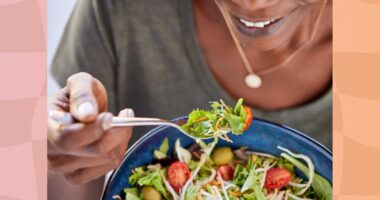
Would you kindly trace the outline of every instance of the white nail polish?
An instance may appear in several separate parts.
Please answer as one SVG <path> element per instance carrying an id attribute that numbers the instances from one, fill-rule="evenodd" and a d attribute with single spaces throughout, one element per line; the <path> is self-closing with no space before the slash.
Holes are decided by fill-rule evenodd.
<path id="1" fill-rule="evenodd" d="M 134 111 L 132 109 L 128 109 L 127 112 L 127 116 L 130 117 L 134 117 Z"/>
<path id="2" fill-rule="evenodd" d="M 95 110 L 93 104 L 90 102 L 83 102 L 85 103 L 81 103 L 78 107 L 77 110 L 79 115 L 83 117 L 87 117 L 86 116 L 94 114 Z"/>
<path id="3" fill-rule="evenodd" d="M 74 120 L 71 115 L 72 114 L 61 111 L 53 110 L 48 112 L 48 116 L 52 119 L 53 119 L 58 122 L 66 124 L 69 124 L 73 122 Z"/>
<path id="4" fill-rule="evenodd" d="M 104 117 L 102 127 L 104 131 L 106 131 L 111 128 L 112 121 L 113 117 L 111 114 L 106 114 Z"/>

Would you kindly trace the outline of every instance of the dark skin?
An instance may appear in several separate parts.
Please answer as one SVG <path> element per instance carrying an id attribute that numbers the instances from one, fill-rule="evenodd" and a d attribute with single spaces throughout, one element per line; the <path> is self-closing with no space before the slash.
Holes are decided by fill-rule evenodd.
<path id="1" fill-rule="evenodd" d="M 111 113 L 106 113 L 107 95 L 101 82 L 85 73 L 78 73 L 69 78 L 67 87 L 63 88 L 56 97 L 51 97 L 49 101 L 49 113 L 54 113 L 49 118 L 48 133 L 49 199 L 99 199 L 103 184 L 103 177 L 105 173 L 117 167 L 122 159 L 132 132 L 131 128 L 105 128 L 110 121 Z M 317 98 L 331 86 L 332 71 L 331 66 L 332 24 L 331 1 L 329 1 L 324 12 L 315 39 L 291 61 L 278 70 L 262 76 L 264 85 L 257 89 L 248 88 L 243 81 L 247 72 L 243 64 L 223 18 L 213 0 L 194 0 L 194 13 L 199 41 L 210 70 L 223 88 L 234 97 L 242 97 L 249 104 L 269 110 L 284 109 L 304 104 Z M 241 17 L 254 20 L 262 20 L 289 15 L 287 19 L 278 30 L 264 37 L 250 37 L 237 31 L 237 37 L 242 44 L 253 69 L 258 72 L 280 63 L 308 39 L 322 2 L 321 0 L 224 0 L 225 4 L 228 11 Z M 67 114 L 76 117 L 76 122 L 66 122 L 64 126 L 60 126 L 54 118 L 62 118 Z M 85 102 L 89 102 L 93 107 L 92 112 L 87 111 L 85 115 L 81 114 L 79 107 Z M 120 112 L 119 116 L 134 116 L 127 109 Z"/>
<path id="2" fill-rule="evenodd" d="M 287 64 L 275 71 L 263 76 L 263 85 L 257 89 L 253 89 L 246 86 L 244 79 L 247 73 L 223 18 L 218 8 L 213 0 L 195 0 L 195 13 L 196 27 L 201 46 L 211 71 L 224 89 L 234 97 L 243 97 L 247 103 L 267 110 L 282 109 L 297 106 L 313 100 L 318 97 L 331 86 L 332 70 L 331 66 L 332 34 L 332 4 L 330 0 L 324 11 L 314 39 L 306 48 Z M 264 69 L 269 68 L 280 63 L 308 39 L 312 29 L 310 24 L 314 24 L 321 7 L 322 1 L 311 0 L 307 1 L 283 0 L 273 4 L 273 1 L 249 1 L 251 6 L 243 10 L 239 9 L 243 6 L 244 1 L 232 0 L 226 0 L 226 5 L 229 10 L 243 17 L 249 16 L 249 19 L 265 19 L 274 17 L 280 13 L 284 15 L 288 14 L 291 10 L 296 9 L 288 19 L 274 35 L 258 38 L 250 38 L 237 32 L 237 36 L 244 46 L 244 50 L 254 70 L 259 72 Z M 296 5 L 302 2 L 306 5 Z"/>

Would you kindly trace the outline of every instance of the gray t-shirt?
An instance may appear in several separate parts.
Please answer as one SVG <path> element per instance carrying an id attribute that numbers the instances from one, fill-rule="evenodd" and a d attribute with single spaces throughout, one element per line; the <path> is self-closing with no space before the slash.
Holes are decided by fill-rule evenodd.
<path id="1" fill-rule="evenodd" d="M 194 23 L 192 0 L 79 0 L 68 23 L 52 64 L 52 72 L 54 76 L 61 85 L 65 85 L 68 77 L 73 74 L 82 71 L 90 73 L 104 84 L 107 90 L 109 98 L 109 110 L 115 113 L 124 108 L 133 108 L 136 116 L 155 117 L 170 119 L 185 115 L 195 108 L 209 108 L 209 101 L 222 99 L 229 104 L 234 104 L 235 100 L 220 85 L 211 72 L 205 61 L 197 36 Z M 319 98 L 305 105 L 294 108 L 277 111 L 269 111 L 253 108 L 254 116 L 283 124 L 306 133 L 331 149 L 332 115 L 332 105 L 331 91 L 329 90 Z M 136 128 L 131 143 L 136 141 L 149 128 Z"/>

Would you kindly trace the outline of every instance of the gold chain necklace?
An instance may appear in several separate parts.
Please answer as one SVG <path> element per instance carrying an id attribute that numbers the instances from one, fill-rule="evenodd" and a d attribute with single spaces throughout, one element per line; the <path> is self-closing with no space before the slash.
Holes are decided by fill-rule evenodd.
<path id="1" fill-rule="evenodd" d="M 322 14 L 327 3 L 327 0 L 324 0 L 319 12 L 316 20 L 311 34 L 308 40 L 302 45 L 294 51 L 281 63 L 255 73 L 252 68 L 243 49 L 242 49 L 241 45 L 236 36 L 233 30 L 233 23 L 224 5 L 223 0 L 215 0 L 216 3 L 221 12 L 226 23 L 230 33 L 236 46 L 240 56 L 246 69 L 248 73 L 245 78 L 245 82 L 247 86 L 254 89 L 261 87 L 262 83 L 262 76 L 269 73 L 274 71 L 284 66 L 288 63 L 302 50 L 314 39 Z"/>

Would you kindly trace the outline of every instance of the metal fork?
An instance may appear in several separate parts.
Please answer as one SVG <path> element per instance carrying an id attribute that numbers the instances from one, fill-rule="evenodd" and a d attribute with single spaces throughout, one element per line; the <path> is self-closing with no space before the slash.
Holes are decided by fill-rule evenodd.
<path id="1" fill-rule="evenodd" d="M 157 118 L 149 118 L 135 117 L 131 118 L 127 117 L 113 117 L 112 124 L 111 122 L 111 127 L 115 127 L 134 126 L 150 126 L 163 125 L 173 127 L 177 129 L 184 134 L 194 139 L 207 139 L 212 138 L 212 136 L 208 137 L 200 138 L 193 136 L 182 130 L 180 126 L 186 123 L 186 120 L 179 120 L 174 122 L 163 119 Z"/>

